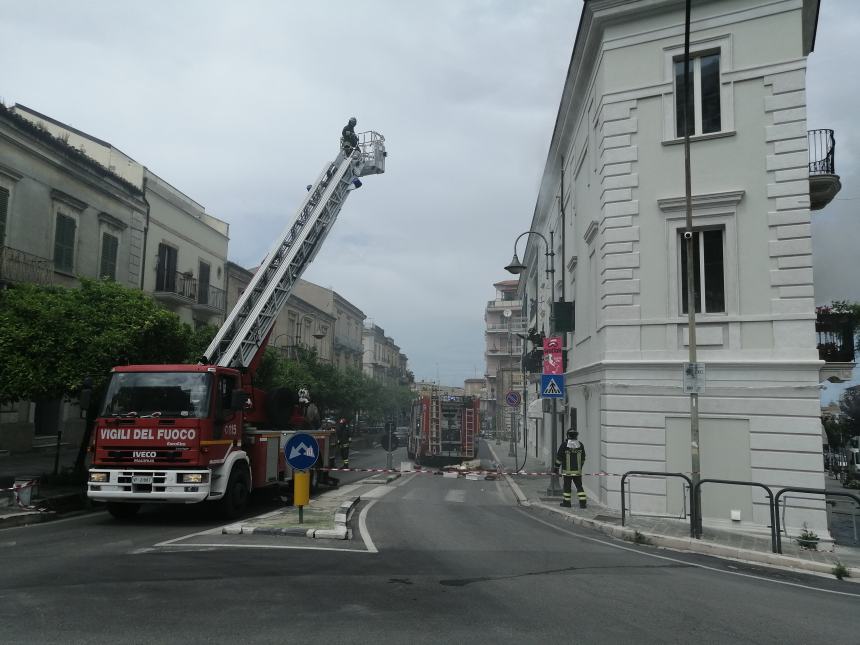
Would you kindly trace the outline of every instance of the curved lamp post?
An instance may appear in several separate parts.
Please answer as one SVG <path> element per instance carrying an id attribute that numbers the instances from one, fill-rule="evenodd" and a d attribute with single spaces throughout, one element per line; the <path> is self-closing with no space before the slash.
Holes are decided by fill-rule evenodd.
<path id="1" fill-rule="evenodd" d="M 555 301 L 554 241 L 552 232 L 550 232 L 550 241 L 547 241 L 546 237 L 538 231 L 528 230 L 517 237 L 514 243 L 514 254 L 512 260 L 505 268 L 508 272 L 518 276 L 529 267 L 519 260 L 516 249 L 518 241 L 523 237 L 529 235 L 536 235 L 543 240 L 545 247 L 546 269 L 546 275 L 550 282 L 550 313 L 549 330 L 551 334 L 555 331 L 555 320 L 552 306 Z M 552 403 L 551 430 L 551 446 L 550 459 L 553 459 L 558 442 L 558 426 L 557 399 L 553 398 Z M 557 473 L 553 474 L 550 481 L 550 485 L 547 491 L 547 496 L 557 496 L 560 491 Z"/>

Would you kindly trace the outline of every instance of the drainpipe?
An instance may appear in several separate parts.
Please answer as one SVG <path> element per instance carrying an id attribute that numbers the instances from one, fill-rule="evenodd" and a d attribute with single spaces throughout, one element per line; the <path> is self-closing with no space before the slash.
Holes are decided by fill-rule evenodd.
<path id="1" fill-rule="evenodd" d="M 565 168 L 564 163 L 564 156 L 561 154 L 561 171 L 560 194 L 561 233 L 561 249 L 562 271 L 562 276 L 564 276 L 566 268 L 566 250 L 565 246 L 566 222 L 565 206 L 564 179 Z M 563 277 L 561 291 L 561 301 L 565 301 L 566 286 L 566 281 Z"/>
<path id="2" fill-rule="evenodd" d="M 148 179 L 145 174 L 146 170 L 144 168 L 143 187 L 143 200 L 146 206 L 145 224 L 143 234 L 140 282 L 140 289 L 144 291 L 144 284 L 146 264 L 147 243 L 149 223 L 150 223 L 150 204 L 146 198 L 146 194 Z"/>

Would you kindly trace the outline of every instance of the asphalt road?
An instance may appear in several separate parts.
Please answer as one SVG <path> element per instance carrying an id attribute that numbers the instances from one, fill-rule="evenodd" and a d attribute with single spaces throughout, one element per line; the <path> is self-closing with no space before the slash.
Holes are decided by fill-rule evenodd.
<path id="1" fill-rule="evenodd" d="M 860 641 L 860 585 L 624 544 L 516 506 L 505 481 L 473 481 L 420 474 L 408 475 L 366 497 L 353 517 L 354 538 L 345 550 L 343 541 L 239 541 L 231 546 L 202 546 L 194 535 L 219 525 L 216 520 L 177 510 L 145 513 L 133 523 L 118 523 L 103 513 L 0 532 L 0 621 L 3 643 L 277 643 L 307 641 L 349 643 L 529 642 L 642 643 L 844 643 Z M 382 450 L 354 456 L 355 465 L 385 464 Z"/>

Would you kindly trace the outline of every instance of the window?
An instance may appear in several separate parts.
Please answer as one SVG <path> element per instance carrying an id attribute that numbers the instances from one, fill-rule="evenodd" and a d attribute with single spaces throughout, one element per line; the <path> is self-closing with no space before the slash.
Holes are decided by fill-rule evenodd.
<path id="1" fill-rule="evenodd" d="M 0 187 L 0 247 L 4 244 L 5 239 L 9 193 L 7 189 Z"/>
<path id="2" fill-rule="evenodd" d="M 117 255 L 118 249 L 118 238 L 108 233 L 103 233 L 102 238 L 101 260 L 100 265 L 99 277 L 103 279 L 116 280 Z"/>
<path id="3" fill-rule="evenodd" d="M 74 270 L 74 257 L 75 243 L 76 223 L 75 219 L 61 213 L 57 213 L 54 244 L 54 264 L 56 270 L 72 273 Z"/>
<path id="4" fill-rule="evenodd" d="M 176 292 L 177 250 L 165 244 L 161 243 L 158 249 L 158 257 L 156 283 L 156 291 Z"/>
<path id="5" fill-rule="evenodd" d="M 209 299 L 210 274 L 211 270 L 210 266 L 207 262 L 200 261 L 199 264 L 198 287 L 198 304 L 209 304 Z"/>
<path id="6" fill-rule="evenodd" d="M 725 313 L 724 265 L 723 254 L 723 228 L 693 231 L 695 302 L 697 313 Z M 687 244 L 683 236 L 683 230 L 679 230 L 679 238 L 681 270 L 681 282 L 680 287 L 682 307 L 682 313 L 687 314 Z"/>
<path id="7" fill-rule="evenodd" d="M 705 54 L 699 54 L 689 59 L 689 73 L 690 87 L 686 97 L 686 101 L 691 120 L 687 125 L 687 131 L 691 136 L 712 133 L 721 131 L 720 66 L 720 52 L 713 52 Z M 680 138 L 685 135 L 684 94 L 684 61 L 676 59 L 674 63 L 675 85 L 676 136 Z"/>

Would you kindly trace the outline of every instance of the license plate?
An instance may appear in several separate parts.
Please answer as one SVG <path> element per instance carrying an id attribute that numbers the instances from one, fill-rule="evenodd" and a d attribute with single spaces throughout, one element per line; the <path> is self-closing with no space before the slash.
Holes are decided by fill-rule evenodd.
<path id="1" fill-rule="evenodd" d="M 132 476 L 132 484 L 139 485 L 151 485 L 153 481 L 152 476 Z"/>

